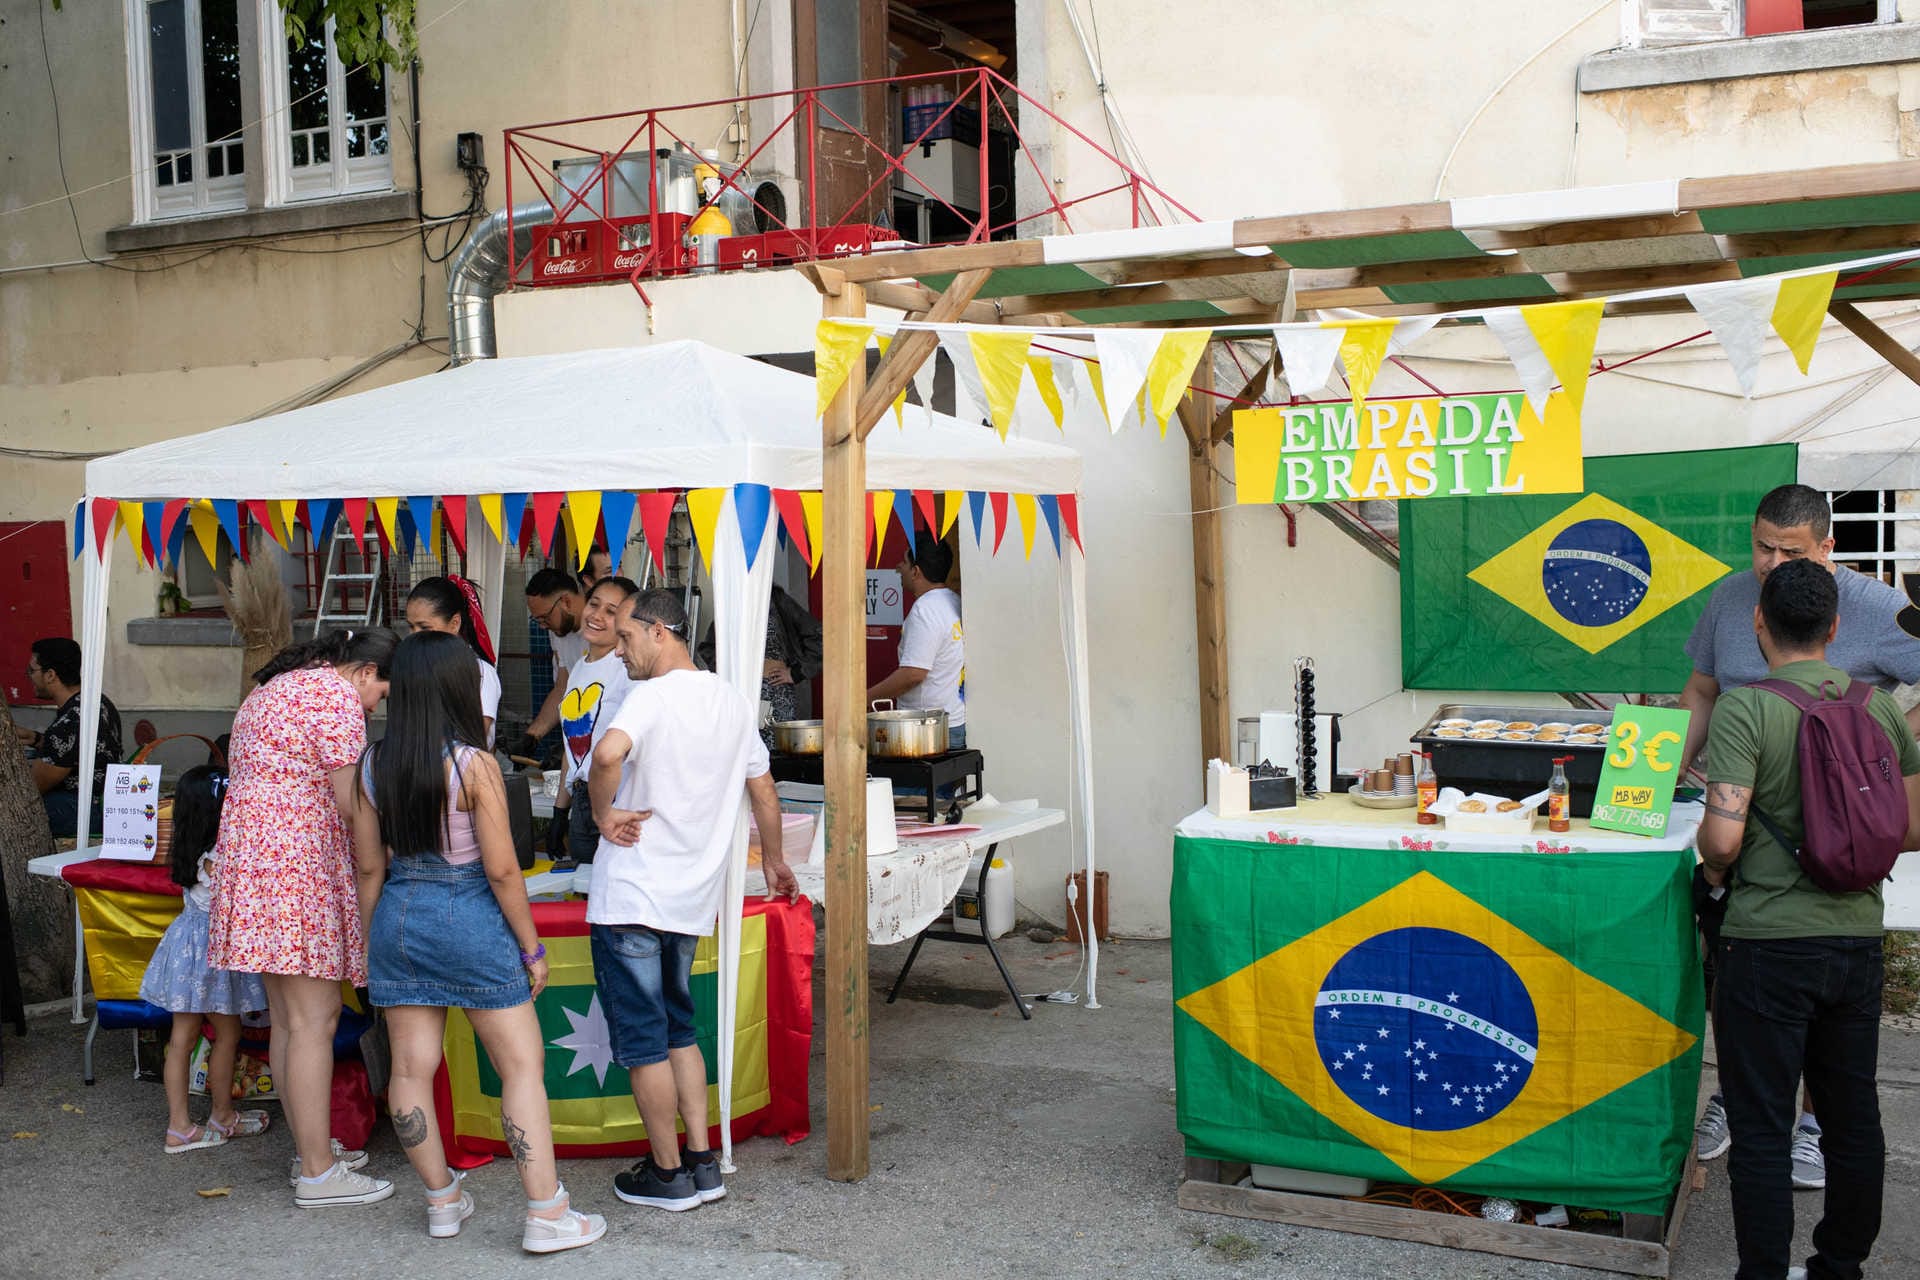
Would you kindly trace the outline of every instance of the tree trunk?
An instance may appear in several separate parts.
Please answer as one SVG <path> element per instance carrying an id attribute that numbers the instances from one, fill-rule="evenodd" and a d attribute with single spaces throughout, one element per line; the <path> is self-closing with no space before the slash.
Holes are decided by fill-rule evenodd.
<path id="1" fill-rule="evenodd" d="M 27 873 L 26 861 L 53 850 L 48 821 L 22 753 L 14 740 L 14 722 L 4 693 L 0 691 L 0 866 L 4 879 L 24 995 L 28 1003 L 56 999 L 70 989 L 73 921 L 65 890 Z"/>

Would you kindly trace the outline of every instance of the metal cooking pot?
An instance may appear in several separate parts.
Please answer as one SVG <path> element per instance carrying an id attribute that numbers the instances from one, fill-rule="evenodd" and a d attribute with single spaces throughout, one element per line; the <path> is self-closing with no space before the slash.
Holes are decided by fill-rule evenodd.
<path id="1" fill-rule="evenodd" d="M 788 754 L 807 755 L 821 755 L 824 751 L 824 725 L 821 719 L 777 721 L 772 724 L 775 749 Z"/>
<path id="2" fill-rule="evenodd" d="M 895 709 L 891 699 L 873 702 L 868 717 L 868 752 L 870 756 L 882 758 L 917 758 L 942 754 L 948 750 L 948 715 L 943 709 L 915 710 Z"/>

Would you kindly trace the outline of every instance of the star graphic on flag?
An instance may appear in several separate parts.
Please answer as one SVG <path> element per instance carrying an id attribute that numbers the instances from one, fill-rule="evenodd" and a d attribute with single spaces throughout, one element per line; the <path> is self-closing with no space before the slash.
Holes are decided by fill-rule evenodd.
<path id="1" fill-rule="evenodd" d="M 1462 1104 L 1462 1096 L 1455 1094 L 1450 1097 L 1452 1105 L 1459 1106 Z"/>
<path id="2" fill-rule="evenodd" d="M 1426 1044 L 1424 1039 L 1415 1039 L 1413 1046 L 1415 1050 L 1426 1050 Z"/>
<path id="3" fill-rule="evenodd" d="M 1383 1096 L 1387 1095 L 1389 1091 L 1389 1087 L 1384 1084 L 1378 1087 L 1378 1093 Z"/>
<path id="4" fill-rule="evenodd" d="M 1447 998 L 1448 1002 L 1451 1004 L 1457 1004 L 1459 1000 L 1459 996 L 1457 992 L 1449 992 Z"/>
<path id="5" fill-rule="evenodd" d="M 1339 1010 L 1335 1009 L 1330 1011 L 1330 1017 L 1336 1021 L 1340 1015 Z"/>
<path id="6" fill-rule="evenodd" d="M 1334 1070 L 1341 1070 L 1344 1066 L 1344 1060 L 1338 1059 L 1334 1059 L 1331 1064 Z"/>
<path id="7" fill-rule="evenodd" d="M 570 1008 L 562 1008 L 571 1025 L 570 1033 L 547 1043 L 553 1048 L 571 1050 L 573 1059 L 565 1074 L 570 1075 L 588 1068 L 594 1072 L 597 1084 L 603 1085 L 612 1060 L 609 1027 L 603 1015 L 596 991 L 591 998 L 586 1012 L 582 1014 Z"/>
<path id="8" fill-rule="evenodd" d="M 1416 1080 L 1420 1082 L 1426 1082 L 1429 1078 L 1427 1073 L 1424 1071 L 1416 1071 Z"/>
<path id="9" fill-rule="evenodd" d="M 1388 1028 L 1383 1027 L 1378 1029 L 1377 1033 L 1379 1038 L 1389 1038 L 1390 1032 Z"/>

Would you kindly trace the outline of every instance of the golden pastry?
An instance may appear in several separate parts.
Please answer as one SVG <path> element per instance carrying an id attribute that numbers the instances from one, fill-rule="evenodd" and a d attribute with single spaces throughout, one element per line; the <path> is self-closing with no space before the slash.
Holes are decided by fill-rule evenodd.
<path id="1" fill-rule="evenodd" d="M 1467 799 L 1460 802 L 1457 807 L 1457 811 L 1463 813 L 1482 813 L 1486 812 L 1487 807 L 1485 802 L 1477 799 Z"/>
<path id="2" fill-rule="evenodd" d="M 1457 727 L 1441 727 L 1434 731 L 1434 737 L 1457 739 L 1467 737 L 1467 731 Z"/>
<path id="3" fill-rule="evenodd" d="M 1482 719 L 1484 720 L 1475 721 L 1472 726 L 1475 729 L 1492 729 L 1497 730 L 1505 727 L 1505 722 L 1492 719 Z"/>
<path id="4" fill-rule="evenodd" d="M 1531 732 L 1539 727 L 1534 722 L 1522 721 L 1515 721 L 1506 723 L 1504 728 L 1510 731 Z"/>
<path id="5" fill-rule="evenodd" d="M 1546 732 L 1550 731 L 1564 734 L 1572 731 L 1573 726 L 1564 722 L 1549 722 L 1540 724 L 1537 729 L 1541 732 Z"/>
<path id="6" fill-rule="evenodd" d="M 1542 730 L 1533 735 L 1533 741 L 1544 743 L 1560 743 L 1565 741 L 1566 735 L 1562 732 Z"/>
<path id="7" fill-rule="evenodd" d="M 1608 727 L 1595 723 L 1585 723 L 1573 726 L 1572 733 L 1586 735 L 1602 735 L 1606 733 Z"/>
<path id="8" fill-rule="evenodd" d="M 1602 743 L 1602 739 L 1599 735 L 1577 733 L 1566 737 L 1565 742 L 1569 745 L 1598 745 Z"/>
<path id="9" fill-rule="evenodd" d="M 1468 728 L 1473 726 L 1473 721 L 1463 718 L 1448 718 L 1437 721 L 1437 726 L 1443 728 Z"/>
<path id="10" fill-rule="evenodd" d="M 1509 730 L 1498 733 L 1498 737 L 1503 740 L 1524 742 L 1533 740 L 1533 734 L 1525 731 Z"/>
<path id="11" fill-rule="evenodd" d="M 1474 729 L 1468 731 L 1465 736 L 1470 739 L 1481 740 L 1493 739 L 1499 736 L 1497 731 L 1493 729 Z"/>

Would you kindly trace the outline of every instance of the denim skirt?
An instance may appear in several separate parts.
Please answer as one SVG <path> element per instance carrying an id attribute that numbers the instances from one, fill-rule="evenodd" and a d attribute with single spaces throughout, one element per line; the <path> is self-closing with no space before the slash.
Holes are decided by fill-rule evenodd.
<path id="1" fill-rule="evenodd" d="M 529 1001 L 531 992 L 517 942 L 502 915 L 481 861 L 453 866 L 437 855 L 392 858 L 389 877 L 375 908 L 368 940 L 369 994 L 376 1007 L 427 1006 L 485 1009 L 510 1008 Z"/>

